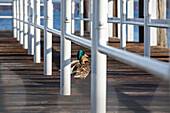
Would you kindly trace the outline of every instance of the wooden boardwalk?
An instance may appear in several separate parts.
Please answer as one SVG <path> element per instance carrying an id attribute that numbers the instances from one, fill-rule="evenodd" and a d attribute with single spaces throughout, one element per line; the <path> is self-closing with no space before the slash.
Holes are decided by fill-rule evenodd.
<path id="1" fill-rule="evenodd" d="M 22 49 L 22 47 L 15 39 L 10 36 L 12 32 L 4 31 L 0 33 L 0 98 L 0 113 L 90 113 L 90 77 L 88 77 L 84 84 L 81 80 L 77 85 L 73 79 L 72 82 L 72 96 L 60 96 L 59 91 L 60 84 L 59 67 L 60 45 L 59 41 L 59 37 L 53 37 L 53 76 L 43 76 L 43 55 L 42 58 L 42 63 L 36 65 L 33 61 L 33 56 L 27 55 L 27 50 Z M 167 113 L 170 111 L 169 104 L 170 101 L 169 92 L 170 94 L 168 82 L 154 76 L 143 71 L 119 62 L 111 58 L 108 58 L 107 85 L 107 113 Z M 168 49 L 159 47 L 151 47 L 151 56 L 156 59 L 168 62 Z M 134 52 L 138 54 L 143 54 L 143 43 L 136 43 L 132 42 L 127 44 L 127 50 Z M 72 60 L 76 58 L 76 54 L 79 49 L 84 50 L 90 57 L 90 50 L 84 48 L 78 45 L 72 44 Z M 109 45 L 119 47 L 119 39 L 110 39 Z M 43 39 L 42 41 L 42 56 L 43 54 Z"/>

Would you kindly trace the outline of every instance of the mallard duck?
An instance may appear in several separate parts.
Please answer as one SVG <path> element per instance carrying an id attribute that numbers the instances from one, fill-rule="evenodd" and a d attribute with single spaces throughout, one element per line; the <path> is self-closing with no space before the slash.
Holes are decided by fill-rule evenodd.
<path id="1" fill-rule="evenodd" d="M 89 57 L 85 54 L 84 53 L 82 50 L 80 50 L 77 55 L 77 57 L 79 60 L 79 62 L 75 64 L 72 68 L 71 74 L 73 78 L 78 78 L 86 80 L 85 79 L 89 74 L 90 70 L 90 66 L 85 62 L 90 62 L 87 57 Z"/>
<path id="2" fill-rule="evenodd" d="M 87 57 L 89 56 L 87 55 L 86 55 L 84 51 L 81 50 L 77 52 L 77 60 L 73 60 L 71 63 L 71 74 L 75 65 L 80 63 L 80 59 L 83 55 Z"/>

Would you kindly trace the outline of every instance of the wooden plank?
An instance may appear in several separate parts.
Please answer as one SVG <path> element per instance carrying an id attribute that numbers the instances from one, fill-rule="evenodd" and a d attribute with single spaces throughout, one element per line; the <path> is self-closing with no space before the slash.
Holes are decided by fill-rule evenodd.
<path id="1" fill-rule="evenodd" d="M 60 41 L 59 37 L 53 37 L 53 76 L 43 76 L 43 62 L 39 64 L 33 63 L 33 56 L 27 56 L 27 50 L 23 50 L 22 48 L 14 38 L 10 37 L 4 37 L 0 38 L 0 42 L 4 42 L 0 44 L 0 50 L 2 50 L 3 48 L 3 52 L 0 51 L 0 107 L 0 112 L 5 113 L 9 112 L 18 113 L 56 113 L 90 113 L 90 76 L 86 79 L 84 84 L 80 79 L 78 84 L 75 83 L 75 80 L 72 80 L 72 96 L 59 96 L 60 80 L 59 71 Z M 169 87 L 169 83 L 143 71 L 127 65 L 108 57 L 107 72 L 107 112 L 110 113 L 116 112 L 125 113 L 130 113 L 134 112 L 139 113 L 149 113 L 147 112 L 165 113 L 169 111 Z M 161 59 L 168 60 L 168 49 L 155 46 L 151 47 L 151 55 L 156 59 L 163 60 Z M 143 43 L 128 42 L 127 47 L 128 51 L 132 51 L 138 54 L 143 54 Z M 90 50 L 82 47 L 72 43 L 72 60 L 76 58 L 77 51 L 81 49 L 84 50 L 90 57 Z M 109 45 L 116 47 L 119 47 L 119 40 L 112 37 L 109 41 Z M 14 47 L 12 52 L 11 47 Z M 42 47 L 42 53 L 43 51 L 43 45 Z"/>

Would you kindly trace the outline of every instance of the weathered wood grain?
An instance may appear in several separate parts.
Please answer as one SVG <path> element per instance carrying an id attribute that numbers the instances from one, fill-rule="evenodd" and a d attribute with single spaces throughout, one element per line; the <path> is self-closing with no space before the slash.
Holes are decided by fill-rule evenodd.
<path id="1" fill-rule="evenodd" d="M 60 50 L 59 37 L 53 37 L 53 76 L 43 76 L 43 37 L 42 40 L 42 63 L 36 65 L 33 61 L 33 56 L 27 55 L 27 50 L 23 50 L 21 45 L 14 38 L 10 37 L 0 37 L 0 113 L 90 113 L 90 75 L 84 82 L 79 80 L 77 85 L 73 79 L 72 82 L 72 96 L 62 96 L 59 94 L 60 78 L 59 68 L 60 60 Z M 108 58 L 107 67 L 107 113 L 112 113 L 168 113 L 170 109 L 169 108 L 169 83 L 158 78 L 141 70 L 135 68 L 122 63 L 111 58 Z M 151 47 L 151 55 L 154 59 L 158 59 L 168 63 L 168 49 L 159 47 Z M 143 54 L 143 43 L 136 43 L 132 42 L 127 44 L 127 50 L 134 52 L 138 54 Z M 83 50 L 91 57 L 90 50 L 74 44 L 72 44 L 72 60 L 76 58 L 76 54 L 79 49 Z M 110 39 L 109 45 L 119 48 L 119 39 Z"/>

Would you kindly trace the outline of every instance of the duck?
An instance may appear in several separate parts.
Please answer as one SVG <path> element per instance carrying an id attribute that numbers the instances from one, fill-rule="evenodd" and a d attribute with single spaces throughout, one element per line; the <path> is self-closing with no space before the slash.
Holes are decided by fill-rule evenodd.
<path id="1" fill-rule="evenodd" d="M 79 79 L 77 78 L 82 79 L 84 79 L 85 80 L 87 76 L 88 76 L 90 71 L 90 67 L 89 64 L 85 63 L 87 62 L 90 62 L 89 58 L 88 60 L 88 55 L 86 55 L 81 49 L 79 52 L 78 50 L 77 57 L 77 58 L 79 62 L 75 63 L 71 68 L 73 68 L 71 70 L 71 74 L 72 78 Z"/>
<path id="2" fill-rule="evenodd" d="M 75 65 L 80 63 L 80 60 L 83 55 L 86 57 L 88 57 L 87 53 L 86 55 L 85 52 L 83 50 L 79 50 L 77 53 L 77 60 L 73 60 L 71 63 L 71 69 L 70 70 L 72 74 L 73 69 L 75 66 Z"/>

